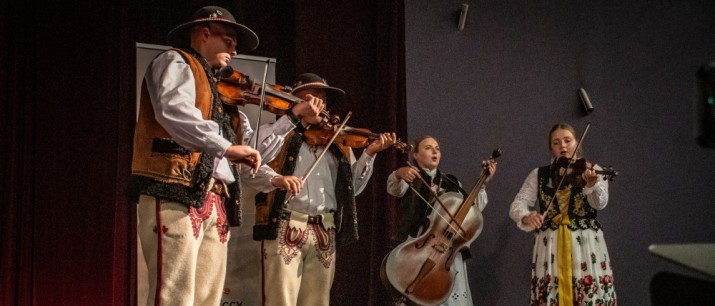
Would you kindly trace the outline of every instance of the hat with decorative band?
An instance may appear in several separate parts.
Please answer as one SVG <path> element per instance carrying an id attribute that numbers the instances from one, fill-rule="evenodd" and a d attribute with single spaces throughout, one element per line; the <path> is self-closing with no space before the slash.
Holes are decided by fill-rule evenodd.
<path id="1" fill-rule="evenodd" d="M 313 73 L 305 73 L 298 76 L 294 84 L 293 85 L 291 93 L 295 93 L 297 91 L 305 89 L 323 89 L 331 96 L 331 100 L 335 98 L 340 98 L 346 94 L 342 89 L 335 87 L 329 86 L 325 79 Z"/>
<path id="2" fill-rule="evenodd" d="M 249 28 L 241 24 L 237 23 L 233 15 L 227 10 L 221 7 L 215 6 L 208 6 L 198 9 L 192 16 L 191 21 L 181 24 L 170 31 L 167 36 L 168 43 L 173 46 L 180 46 L 189 40 L 188 32 L 191 27 L 198 24 L 209 23 L 219 23 L 233 28 L 237 34 L 237 41 L 236 52 L 240 54 L 244 54 L 253 50 L 258 46 L 259 42 L 258 36 Z"/>

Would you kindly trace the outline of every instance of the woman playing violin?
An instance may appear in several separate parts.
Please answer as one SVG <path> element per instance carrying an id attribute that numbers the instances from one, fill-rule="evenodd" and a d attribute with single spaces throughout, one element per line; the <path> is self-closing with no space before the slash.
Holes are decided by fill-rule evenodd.
<path id="1" fill-rule="evenodd" d="M 430 136 L 426 136 L 416 141 L 409 156 L 410 161 L 413 166 L 407 166 L 396 169 L 388 178 L 387 189 L 389 194 L 399 198 L 400 208 L 400 220 L 397 240 L 392 247 L 411 237 L 417 237 L 429 227 L 429 217 L 433 211 L 430 207 L 435 200 L 430 189 L 440 195 L 446 192 L 460 192 L 464 195 L 461 184 L 454 175 L 444 174 L 438 169 L 441 159 L 441 152 L 440 147 L 436 139 Z M 453 266 L 458 270 L 452 291 L 447 299 L 442 305 L 472 305 L 472 299 L 464 260 L 471 257 L 469 249 L 465 249 L 458 252 Z M 475 205 L 481 213 L 488 201 L 485 189 L 480 189 Z M 489 175 L 486 179 L 487 183 L 491 180 L 496 170 L 496 163 L 492 162 L 488 164 Z M 402 301 L 398 299 L 394 304 L 401 305 Z M 411 187 L 420 193 L 414 192 Z M 429 184 L 425 185 L 423 181 Z"/>
<path id="2" fill-rule="evenodd" d="M 511 205 L 509 214 L 519 229 L 526 231 L 536 231 L 533 251 L 531 289 L 529 305 L 591 305 L 590 302 L 605 305 L 616 305 L 616 296 L 613 284 L 613 274 L 610 260 L 600 223 L 596 219 L 597 211 L 603 209 L 608 202 L 608 181 L 601 179 L 597 172 L 601 169 L 597 164 L 580 171 L 567 171 L 553 164 L 531 170 Z M 549 143 L 553 162 L 580 158 L 577 134 L 571 125 L 561 123 L 553 126 L 549 134 Z"/>
<path id="3" fill-rule="evenodd" d="M 372 173 L 376 153 L 392 146 L 396 139 L 395 133 L 384 133 L 366 147 L 360 157 L 356 159 L 351 148 L 333 143 L 323 155 L 324 146 L 308 144 L 304 134 L 307 127 L 321 123 L 322 118 L 318 115 L 299 118 L 301 124 L 290 134 L 277 157 L 256 173 L 255 179 L 244 179 L 245 183 L 263 192 L 256 197 L 256 222 L 253 233 L 253 239 L 261 241 L 263 298 L 262 305 L 329 305 L 330 291 L 335 271 L 336 248 L 357 239 L 357 214 L 355 198 L 365 187 Z M 293 94 L 304 100 L 311 96 L 321 100 L 335 101 L 344 95 L 344 90 L 329 86 L 324 79 L 313 73 L 299 75 L 293 88 Z M 312 168 L 311 175 L 303 177 Z"/>

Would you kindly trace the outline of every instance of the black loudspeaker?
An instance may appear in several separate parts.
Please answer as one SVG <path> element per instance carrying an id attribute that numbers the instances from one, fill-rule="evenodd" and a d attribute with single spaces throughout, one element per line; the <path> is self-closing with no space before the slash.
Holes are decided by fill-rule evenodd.
<path id="1" fill-rule="evenodd" d="M 592 103 L 587 93 L 584 88 L 579 88 L 578 93 L 583 106 L 586 113 L 594 112 L 594 108 Z"/>
<path id="2" fill-rule="evenodd" d="M 698 96 L 696 102 L 696 119 L 695 136 L 698 143 L 702 146 L 708 148 L 715 148 L 715 61 L 701 67 L 697 72 Z"/>
<path id="3" fill-rule="evenodd" d="M 647 247 L 650 252 L 662 258 L 678 264 L 689 269 L 691 276 L 677 273 L 662 271 L 654 275 L 650 283 L 650 290 L 651 306 L 691 306 L 712 305 L 715 300 L 715 243 L 678 243 L 674 244 L 654 244 Z"/>
<path id="4" fill-rule="evenodd" d="M 715 299 L 715 282 L 705 279 L 669 272 L 658 272 L 652 279 L 650 283 L 650 290 L 651 306 L 694 306 L 711 305 Z"/>

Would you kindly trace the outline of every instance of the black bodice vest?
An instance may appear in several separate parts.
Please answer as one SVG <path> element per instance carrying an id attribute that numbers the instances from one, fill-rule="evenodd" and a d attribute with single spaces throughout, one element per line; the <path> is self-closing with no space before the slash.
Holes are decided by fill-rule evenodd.
<path id="1" fill-rule="evenodd" d="M 430 205 L 434 203 L 434 199 L 430 190 L 430 186 L 426 186 L 419 180 L 414 180 L 412 187 L 419 191 L 419 195 L 409 189 L 399 200 L 400 208 L 400 218 L 397 241 L 400 243 L 406 240 L 408 236 L 416 237 L 419 233 L 420 228 L 427 228 L 429 225 L 429 216 L 432 210 L 424 200 L 430 201 Z M 442 174 L 438 169 L 434 179 L 429 176 L 424 170 L 420 169 L 420 174 L 425 181 L 433 185 L 437 185 L 441 187 L 440 193 L 451 192 L 459 192 L 466 196 L 466 192 L 459 186 L 459 182 L 453 175 L 447 174 Z"/>
<path id="2" fill-rule="evenodd" d="M 590 206 L 585 195 L 580 187 L 567 186 L 563 188 L 571 188 L 571 193 L 568 205 L 568 214 L 570 221 L 568 228 L 572 230 L 587 229 L 599 230 L 601 227 L 600 223 L 596 220 L 597 215 L 597 211 Z M 540 212 L 544 214 L 545 220 L 540 230 L 550 229 L 554 230 L 558 229 L 559 224 L 552 219 L 562 213 L 558 201 L 555 197 L 555 191 L 551 184 L 551 165 L 538 168 L 538 183 L 539 189 L 538 200 Z M 550 209 L 546 211 L 548 205 L 553 197 L 553 202 Z"/>

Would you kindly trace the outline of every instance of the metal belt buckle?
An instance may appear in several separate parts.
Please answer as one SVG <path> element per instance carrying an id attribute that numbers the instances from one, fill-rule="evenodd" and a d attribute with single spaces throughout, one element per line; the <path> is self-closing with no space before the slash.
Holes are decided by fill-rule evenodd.
<path id="1" fill-rule="evenodd" d="M 315 216 L 309 216 L 308 218 L 308 222 L 306 223 L 313 224 L 322 224 L 323 215 L 317 215 Z"/>
<path id="2" fill-rule="evenodd" d="M 225 197 L 229 197 L 228 190 L 225 184 L 221 181 L 214 181 L 212 185 L 209 190 L 209 191 L 213 192 L 218 195 Z"/>

